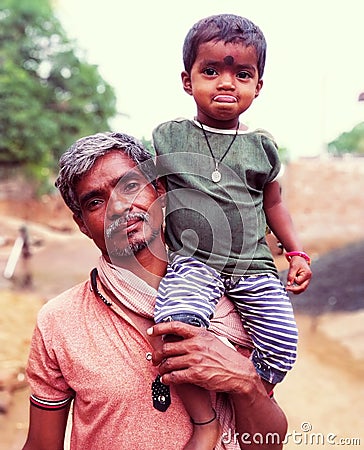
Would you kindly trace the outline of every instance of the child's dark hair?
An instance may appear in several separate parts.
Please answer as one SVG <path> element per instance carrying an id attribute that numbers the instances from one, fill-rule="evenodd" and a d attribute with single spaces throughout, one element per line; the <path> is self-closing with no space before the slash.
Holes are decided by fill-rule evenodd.
<path id="1" fill-rule="evenodd" d="M 266 40 L 260 28 L 246 18 L 231 14 L 220 14 L 211 16 L 203 19 L 196 23 L 189 31 L 185 39 L 183 47 L 183 59 L 185 70 L 190 73 L 198 52 L 199 46 L 203 43 L 214 41 L 224 41 L 224 43 L 233 43 L 240 42 L 247 46 L 251 46 L 255 48 L 257 54 L 259 78 L 263 77 L 266 55 Z"/>

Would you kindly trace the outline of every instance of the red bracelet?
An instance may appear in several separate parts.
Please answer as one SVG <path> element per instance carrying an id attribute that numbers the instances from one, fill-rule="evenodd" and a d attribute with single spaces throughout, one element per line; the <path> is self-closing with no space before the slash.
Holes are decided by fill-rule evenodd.
<path id="1" fill-rule="evenodd" d="M 299 251 L 293 251 L 291 252 L 287 252 L 285 255 L 287 260 L 290 261 L 293 256 L 299 256 L 303 258 L 307 261 L 308 265 L 312 264 L 311 263 L 311 259 L 305 252 Z"/>

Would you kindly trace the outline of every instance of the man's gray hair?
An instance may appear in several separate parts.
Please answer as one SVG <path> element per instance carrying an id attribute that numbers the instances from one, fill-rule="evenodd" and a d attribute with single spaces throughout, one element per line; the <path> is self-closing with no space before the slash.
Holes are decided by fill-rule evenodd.
<path id="1" fill-rule="evenodd" d="M 149 182 L 155 186 L 156 178 L 156 171 L 153 157 L 149 151 L 144 148 L 140 141 L 129 135 L 121 133 L 107 132 L 84 137 L 76 141 L 61 157 L 59 162 L 60 168 L 58 177 L 56 180 L 55 185 L 59 190 L 66 204 L 76 216 L 81 217 L 81 207 L 75 192 L 76 186 L 79 181 L 93 166 L 99 158 L 113 151 L 119 151 L 130 157 Z"/>

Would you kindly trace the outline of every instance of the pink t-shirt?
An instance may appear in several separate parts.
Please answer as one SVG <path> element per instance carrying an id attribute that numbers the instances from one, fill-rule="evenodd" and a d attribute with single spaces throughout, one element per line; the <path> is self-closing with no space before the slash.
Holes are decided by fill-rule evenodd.
<path id="1" fill-rule="evenodd" d="M 37 324 L 32 340 L 27 372 L 32 394 L 32 404 L 49 409 L 61 408 L 69 399 L 74 398 L 72 422 L 71 450 L 125 450 L 129 449 L 148 450 L 182 450 L 189 438 L 192 430 L 190 420 L 177 394 L 171 385 L 172 404 L 163 414 L 152 407 L 151 384 L 157 374 L 157 370 L 145 356 L 153 350 L 148 341 L 132 324 L 120 308 L 106 306 L 90 289 L 90 283 L 86 281 L 48 302 L 39 312 Z M 233 417 L 232 407 L 223 394 L 214 400 L 227 433 Z M 240 449 L 234 442 L 227 444 L 219 444 L 215 449 Z"/>

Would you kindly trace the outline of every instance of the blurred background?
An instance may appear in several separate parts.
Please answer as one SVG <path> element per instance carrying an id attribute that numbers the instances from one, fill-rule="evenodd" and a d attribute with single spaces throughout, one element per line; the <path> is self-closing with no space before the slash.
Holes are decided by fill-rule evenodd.
<path id="1" fill-rule="evenodd" d="M 86 278 L 97 261 L 98 253 L 93 244 L 76 229 L 71 216 L 53 186 L 59 157 L 70 144 L 81 136 L 111 129 L 133 134 L 149 146 L 153 128 L 161 122 L 180 116 L 193 117 L 193 100 L 182 91 L 180 80 L 182 68 L 181 50 L 184 37 L 190 27 L 202 17 L 228 11 L 248 17 L 261 27 L 268 41 L 268 54 L 263 91 L 242 120 L 249 125 L 266 128 L 276 137 L 284 167 L 281 180 L 284 197 L 307 252 L 312 256 L 313 279 L 308 292 L 292 298 L 300 333 L 299 358 L 294 369 L 276 390 L 276 397 L 288 416 L 289 426 L 286 450 L 305 445 L 315 448 L 331 448 L 333 443 L 350 448 L 364 448 L 364 264 L 364 70 L 362 24 L 364 5 L 361 1 L 350 0 L 334 5 L 328 1 L 291 2 L 287 0 L 264 0 L 246 5 L 236 1 L 185 1 L 178 6 L 161 0 L 126 3 L 111 0 L 90 4 L 85 0 L 0 0 L 0 450 L 20 450 L 24 442 L 28 424 L 28 389 L 24 375 L 30 339 L 38 310 L 50 298 Z M 273 235 L 267 235 L 283 281 L 288 265 Z"/>

